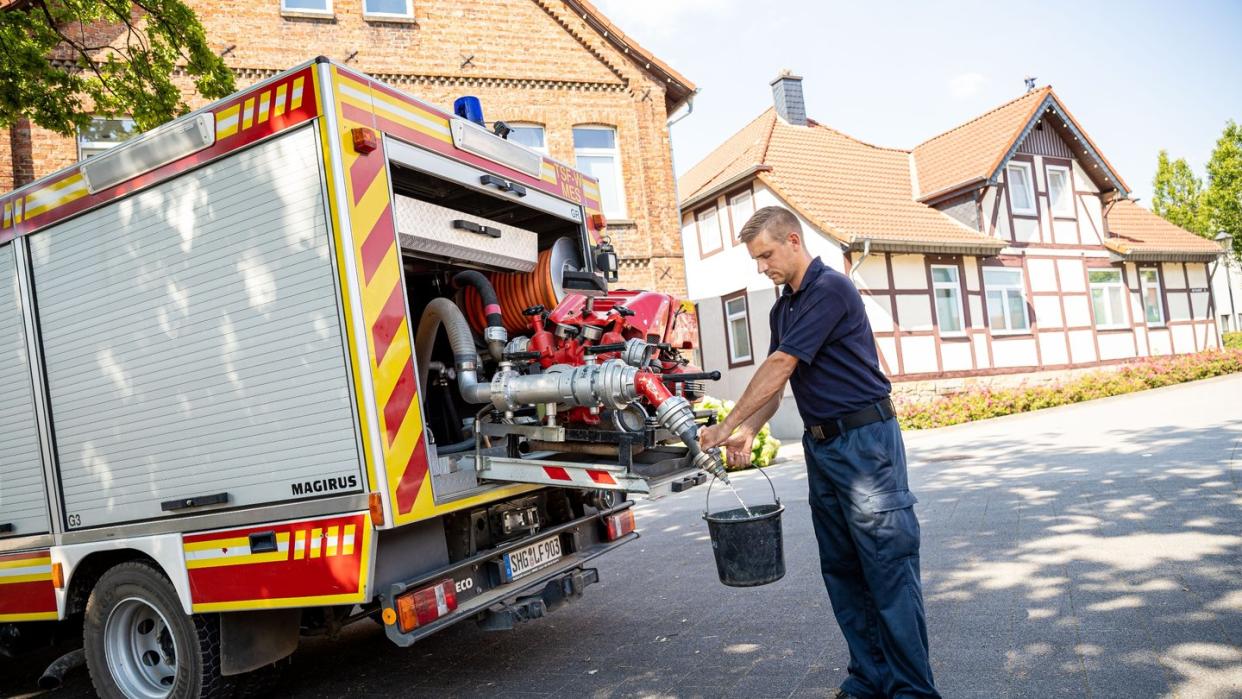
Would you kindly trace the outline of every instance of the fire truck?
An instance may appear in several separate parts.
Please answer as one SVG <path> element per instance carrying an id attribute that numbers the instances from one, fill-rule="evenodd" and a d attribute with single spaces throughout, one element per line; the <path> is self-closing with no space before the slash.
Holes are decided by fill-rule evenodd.
<path id="1" fill-rule="evenodd" d="M 10 655 L 51 636 L 78 633 L 94 687 L 104 697 L 229 696 L 294 652 L 300 637 L 374 618 L 401 647 L 467 618 L 495 630 L 540 617 L 599 580 L 592 559 L 638 537 L 629 494 L 648 492 L 653 481 L 687 487 L 722 469 L 718 454 L 699 449 L 696 432 L 710 417 L 691 408 L 705 381 L 714 377 L 683 358 L 698 339 L 694 307 L 667 294 L 608 289 L 617 277 L 617 255 L 607 237 L 596 180 L 505 138 L 503 125 L 485 128 L 476 100 L 464 98 L 448 113 L 327 59 L 319 57 L 0 198 L 0 651 Z"/>

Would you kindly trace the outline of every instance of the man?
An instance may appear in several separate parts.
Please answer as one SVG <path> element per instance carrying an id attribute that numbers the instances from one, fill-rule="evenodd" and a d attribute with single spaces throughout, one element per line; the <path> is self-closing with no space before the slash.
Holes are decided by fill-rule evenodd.
<path id="1" fill-rule="evenodd" d="M 770 314 L 771 338 L 769 355 L 728 417 L 720 425 L 704 429 L 699 436 L 705 448 L 723 445 L 731 463 L 749 463 L 753 436 L 778 408 L 786 381 L 790 382 L 806 431 L 803 437 L 814 529 L 819 547 L 822 573 L 835 615 L 850 650 L 848 674 L 837 696 L 870 699 L 893 697 L 938 697 L 930 666 L 919 569 L 919 525 L 912 507 L 917 499 L 909 492 L 903 442 L 889 397 L 890 383 L 880 369 L 875 344 L 860 294 L 847 277 L 808 254 L 799 220 L 788 210 L 776 206 L 759 209 L 745 225 L 739 236 L 762 273 L 784 288 Z"/>

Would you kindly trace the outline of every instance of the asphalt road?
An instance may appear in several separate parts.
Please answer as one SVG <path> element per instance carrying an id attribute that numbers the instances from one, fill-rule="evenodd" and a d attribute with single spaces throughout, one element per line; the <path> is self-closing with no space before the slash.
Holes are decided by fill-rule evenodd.
<path id="1" fill-rule="evenodd" d="M 1242 375 L 906 436 L 922 528 L 924 582 L 936 678 L 945 697 L 1242 697 Z M 806 500 L 805 469 L 795 448 L 791 459 L 768 470 L 783 504 L 788 575 L 776 584 L 750 589 L 726 588 L 717 581 L 703 513 L 705 488 L 638 504 L 642 539 L 598 561 L 602 582 L 588 589 L 584 600 L 511 632 L 488 633 L 464 623 L 406 649 L 395 648 L 369 621 L 348 629 L 339 641 L 305 641 L 283 679 L 282 696 L 792 697 L 831 696 L 848 658 L 822 586 Z M 39 669 L 0 662 L 0 686 L 11 692 L 27 689 Z M 772 500 L 763 476 L 750 471 L 735 478 L 748 503 Z M 57 696 L 88 696 L 90 683 L 78 672 Z"/>

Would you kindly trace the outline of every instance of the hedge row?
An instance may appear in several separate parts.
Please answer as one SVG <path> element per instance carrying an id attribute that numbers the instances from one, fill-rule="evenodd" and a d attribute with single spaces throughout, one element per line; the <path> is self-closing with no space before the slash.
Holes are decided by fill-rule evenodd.
<path id="1" fill-rule="evenodd" d="M 1112 370 L 1094 371 L 1064 382 L 1047 385 L 973 389 L 929 401 L 898 400 L 898 412 L 903 429 L 928 429 L 1030 411 L 1234 373 L 1242 371 L 1242 348 L 1233 347 L 1194 354 L 1144 358 Z"/>
<path id="2" fill-rule="evenodd" d="M 1242 332 L 1228 332 L 1223 334 L 1224 347 L 1228 348 L 1237 348 L 1242 349 Z"/>

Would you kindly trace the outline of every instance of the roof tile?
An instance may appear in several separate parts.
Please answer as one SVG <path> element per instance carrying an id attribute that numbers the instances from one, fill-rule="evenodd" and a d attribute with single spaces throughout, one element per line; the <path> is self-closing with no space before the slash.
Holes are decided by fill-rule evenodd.
<path id="1" fill-rule="evenodd" d="M 1215 242 L 1189 232 L 1175 225 L 1158 215 L 1129 200 L 1123 199 L 1110 206 L 1106 214 L 1106 222 L 1110 237 L 1104 241 L 1105 246 L 1121 255 L 1168 254 L 1215 255 L 1222 252 L 1222 247 Z"/>

